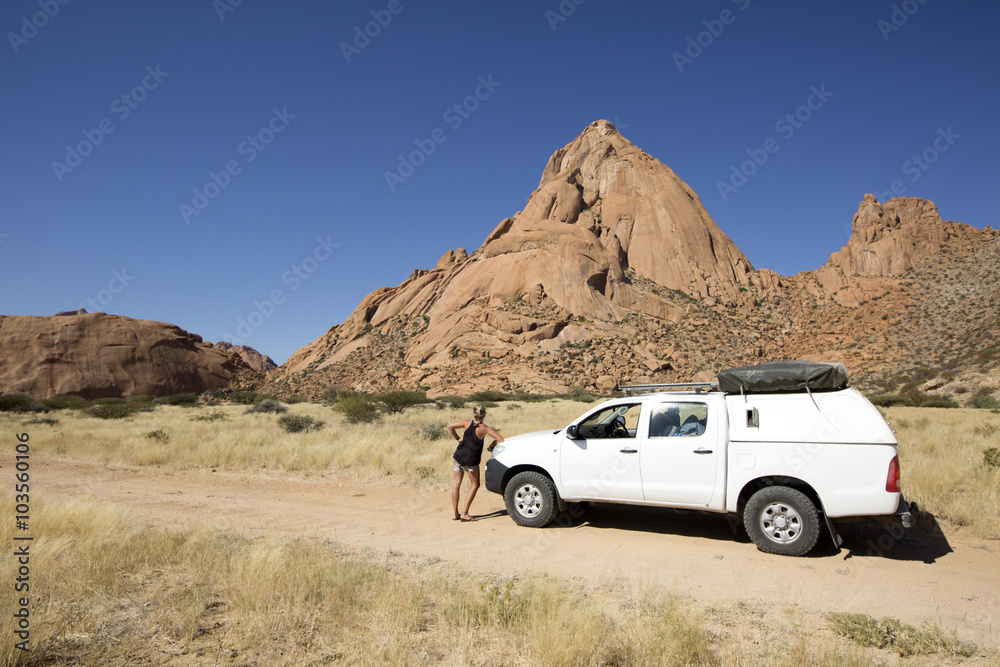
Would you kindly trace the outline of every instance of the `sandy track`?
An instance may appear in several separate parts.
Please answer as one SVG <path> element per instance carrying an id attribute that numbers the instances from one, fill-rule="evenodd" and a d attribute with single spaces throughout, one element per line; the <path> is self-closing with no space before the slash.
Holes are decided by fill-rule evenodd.
<path id="1" fill-rule="evenodd" d="M 884 526 L 867 522 L 841 526 L 845 546 L 836 551 L 825 533 L 813 554 L 801 559 L 762 554 L 722 515 L 594 504 L 568 526 L 536 530 L 518 527 L 505 515 L 501 497 L 482 489 L 473 506 L 473 514 L 484 517 L 473 523 L 452 522 L 448 492 L 396 486 L 392 479 L 366 480 L 340 474 L 297 475 L 272 472 L 217 472 L 123 467 L 37 456 L 32 460 L 33 490 L 48 499 L 85 494 L 118 505 L 135 518 L 159 525 L 189 526 L 204 523 L 252 535 L 305 535 L 332 539 L 354 548 L 371 548 L 387 554 L 440 558 L 469 571 L 507 575 L 547 574 L 597 587 L 622 578 L 638 584 L 654 583 L 695 598 L 703 605 L 723 607 L 742 601 L 778 618 L 790 608 L 818 623 L 822 612 L 839 611 L 894 617 L 911 624 L 936 623 L 984 647 L 1000 648 L 1000 546 L 955 531 L 913 532 L 899 540 L 891 540 Z M 11 470 L 13 457 L 0 456 L 0 469 Z"/>

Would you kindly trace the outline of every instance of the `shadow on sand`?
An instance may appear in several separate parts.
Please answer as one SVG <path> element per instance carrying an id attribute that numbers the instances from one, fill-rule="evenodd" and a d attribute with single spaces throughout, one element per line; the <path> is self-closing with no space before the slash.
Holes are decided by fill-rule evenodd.
<path id="1" fill-rule="evenodd" d="M 624 530 L 695 537 L 745 544 L 751 543 L 741 520 L 734 515 L 680 509 L 599 503 L 572 503 L 567 511 L 561 513 L 549 527 L 558 529 L 585 526 L 600 529 Z M 835 521 L 835 527 L 843 539 L 841 546 L 836 546 L 824 523 L 816 546 L 805 558 L 880 558 L 931 563 L 953 551 L 933 514 L 915 510 L 916 526 L 906 530 L 897 522 L 886 523 L 871 519 Z M 485 516 L 506 516 L 506 512 L 502 510 Z"/>

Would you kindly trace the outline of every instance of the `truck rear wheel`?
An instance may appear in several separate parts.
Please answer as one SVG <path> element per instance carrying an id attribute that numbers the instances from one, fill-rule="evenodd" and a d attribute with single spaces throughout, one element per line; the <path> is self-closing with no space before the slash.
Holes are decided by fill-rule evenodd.
<path id="1" fill-rule="evenodd" d="M 520 472 L 512 478 L 506 487 L 504 495 L 507 512 L 518 525 L 530 527 L 542 527 L 550 523 L 557 513 L 556 491 L 552 480 L 543 474 L 535 471 Z"/>
<path id="2" fill-rule="evenodd" d="M 757 491 L 748 501 L 744 511 L 744 525 L 748 534 L 759 550 L 768 553 L 793 556 L 803 555 L 811 550 L 817 542 L 820 530 L 818 512 L 812 501 L 800 491 L 784 486 L 771 486 Z"/>

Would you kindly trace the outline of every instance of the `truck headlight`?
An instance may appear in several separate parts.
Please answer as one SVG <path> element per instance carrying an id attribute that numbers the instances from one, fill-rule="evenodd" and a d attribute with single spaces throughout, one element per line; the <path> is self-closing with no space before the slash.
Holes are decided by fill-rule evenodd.
<path id="1" fill-rule="evenodd" d="M 492 451 L 493 458 L 495 458 L 504 451 L 505 447 L 503 444 L 497 444 Z"/>

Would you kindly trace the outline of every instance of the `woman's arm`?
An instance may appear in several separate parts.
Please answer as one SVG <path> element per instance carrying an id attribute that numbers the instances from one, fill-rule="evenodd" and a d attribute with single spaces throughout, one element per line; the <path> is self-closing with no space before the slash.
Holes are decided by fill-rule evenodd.
<path id="1" fill-rule="evenodd" d="M 463 431 L 468 428 L 470 423 L 470 419 L 462 422 L 456 422 L 449 424 L 446 428 L 448 429 L 455 440 L 461 440 L 461 437 L 457 434 L 456 429 L 462 429 Z"/>
<path id="2" fill-rule="evenodd" d="M 492 437 L 496 440 L 496 444 L 503 443 L 504 439 L 498 432 L 491 427 L 484 424 L 485 431 L 484 438 L 486 434 Z"/>

